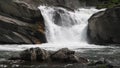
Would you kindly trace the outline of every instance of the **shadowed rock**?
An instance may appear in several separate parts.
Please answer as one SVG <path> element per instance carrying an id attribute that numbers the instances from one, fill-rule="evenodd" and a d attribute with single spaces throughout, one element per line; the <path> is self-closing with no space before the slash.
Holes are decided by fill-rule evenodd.
<path id="1" fill-rule="evenodd" d="M 72 51 L 67 48 L 64 48 L 57 51 L 57 52 L 52 55 L 51 54 L 51 59 L 54 61 L 67 62 L 78 62 L 79 61 L 78 57 L 77 57 L 73 54 L 75 54 L 75 51 Z"/>
<path id="2" fill-rule="evenodd" d="M 120 26 L 119 28 L 120 22 L 120 13 L 119 15 L 120 10 L 120 6 L 118 6 L 111 8 L 106 10 L 106 11 L 99 12 L 94 14 L 89 20 L 88 29 L 88 37 L 89 37 L 91 42 L 93 43 L 100 44 L 119 44 L 120 42 Z"/>
<path id="3" fill-rule="evenodd" d="M 39 9 L 37 8 L 34 7 L 36 6 L 29 6 L 31 5 L 27 3 L 22 1 L 16 0 L 8 0 L 10 1 L 6 0 L 1 0 L 0 3 L 0 15 L 7 16 L 8 17 L 12 17 L 26 22 L 31 23 L 35 23 L 35 22 L 40 20 L 41 18 L 42 20 L 42 16 Z"/>
<path id="4" fill-rule="evenodd" d="M 30 6 L 32 5 L 25 2 L 18 0 L 0 0 L 0 44 L 30 44 L 45 43 L 46 41 L 45 35 L 44 32 L 45 31 L 44 26 L 44 21 L 40 11 L 37 7 L 36 9 L 35 6 Z"/>
<path id="5" fill-rule="evenodd" d="M 55 52 L 50 53 L 52 52 L 50 51 L 49 51 L 39 48 L 31 48 L 26 50 L 22 52 L 21 52 L 20 56 L 21 60 L 29 61 L 33 61 L 46 62 L 50 62 L 65 63 L 88 63 L 88 60 L 82 57 L 75 55 L 75 51 L 69 50 L 68 48 L 64 48 L 59 50 Z"/>
<path id="6" fill-rule="evenodd" d="M 31 48 L 29 49 L 28 49 L 24 51 L 20 54 L 20 56 L 22 60 L 31 61 L 45 61 L 49 59 L 50 53 L 47 51 L 43 49 L 39 48 Z"/>
<path id="7" fill-rule="evenodd" d="M 112 62 L 106 59 L 102 58 L 96 61 L 93 61 L 87 65 L 90 66 L 94 66 L 96 68 L 104 68 L 102 67 L 107 68 L 114 68 L 114 65 L 111 63 Z"/>
<path id="8" fill-rule="evenodd" d="M 70 27 L 76 24 L 76 20 L 73 19 L 70 15 L 70 13 L 66 12 L 66 9 L 64 9 L 64 10 L 58 7 L 54 9 L 56 10 L 55 11 L 53 17 L 54 23 L 60 26 L 66 27 Z"/>
<path id="9" fill-rule="evenodd" d="M 75 53 L 76 52 L 67 48 L 63 48 L 57 51 L 53 54 L 51 55 L 51 59 L 56 62 L 60 62 L 71 63 L 88 63 L 88 60 L 82 57 L 76 55 Z"/>

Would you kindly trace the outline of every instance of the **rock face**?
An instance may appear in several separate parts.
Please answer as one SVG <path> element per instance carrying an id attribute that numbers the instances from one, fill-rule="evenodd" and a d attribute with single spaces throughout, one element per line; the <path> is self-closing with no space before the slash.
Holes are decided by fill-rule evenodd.
<path id="1" fill-rule="evenodd" d="M 21 58 L 19 59 L 27 61 L 32 61 L 47 62 L 52 62 L 67 63 L 87 63 L 88 61 L 88 60 L 79 56 L 75 55 L 75 51 L 72 51 L 67 48 L 64 48 L 59 50 L 55 52 L 46 51 L 46 50 L 39 48 L 32 48 L 28 49 L 24 51 L 21 52 L 20 57 L 17 57 L 17 58 Z M 15 56 L 15 58 L 13 57 L 12 59 L 16 59 L 16 58 Z"/>
<path id="2" fill-rule="evenodd" d="M 120 10 L 120 6 L 117 6 L 112 8 L 105 10 L 107 11 L 102 11 L 95 14 L 89 19 L 88 30 L 88 37 L 90 38 L 91 42 L 98 44 L 112 44 L 110 43 L 114 44 L 113 43 L 119 44 L 120 42 L 120 25 L 119 27 L 120 23 L 120 13 L 119 15 Z"/>
<path id="3" fill-rule="evenodd" d="M 0 15 L 2 15 L 17 18 L 15 19 L 19 19 L 30 23 L 30 22 L 34 22 L 39 20 L 40 17 L 42 20 L 42 17 L 39 9 L 35 8 L 35 7 L 30 5 L 25 2 L 16 0 L 8 0 L 10 1 L 6 0 L 1 0 L 0 3 L 1 7 L 0 5 Z"/>
<path id="4" fill-rule="evenodd" d="M 38 43 L 42 43 L 46 42 L 46 40 L 44 32 L 44 21 L 42 16 L 40 10 L 35 7 L 37 6 L 30 6 L 32 5 L 25 2 L 17 0 L 1 0 L 0 3 L 0 44 L 29 44 Z"/>
<path id="5" fill-rule="evenodd" d="M 61 8 L 55 8 L 56 12 L 55 10 L 53 19 L 55 23 L 56 24 L 60 26 L 66 27 L 70 27 L 76 24 L 75 23 L 74 21 L 76 21 L 72 19 L 69 13 L 65 12 L 66 11 L 59 9 Z M 70 23 L 65 23 L 68 22 Z"/>

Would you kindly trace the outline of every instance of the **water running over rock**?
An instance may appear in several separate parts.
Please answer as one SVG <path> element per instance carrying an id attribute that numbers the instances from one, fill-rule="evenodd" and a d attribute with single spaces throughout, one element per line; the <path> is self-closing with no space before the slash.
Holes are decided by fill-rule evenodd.
<path id="1" fill-rule="evenodd" d="M 39 47 L 49 50 L 57 50 L 63 48 L 67 48 L 75 50 L 81 48 L 103 48 L 103 46 L 93 45 L 88 44 L 87 41 L 86 32 L 87 30 L 88 20 L 92 14 L 96 13 L 97 12 L 102 10 L 98 10 L 94 8 L 79 8 L 79 9 L 74 11 L 70 11 L 66 9 L 59 7 L 54 7 L 40 6 L 39 8 L 42 14 L 42 15 L 44 18 L 46 28 L 46 32 L 45 32 L 48 43 L 43 44 L 39 45 L 16 45 L 16 49 L 15 47 L 14 49 L 15 45 L 12 46 L 6 45 L 7 46 L 3 45 L 5 46 L 0 45 L 0 50 L 6 50 L 11 51 L 11 50 L 15 51 L 22 50 L 33 47 Z"/>
<path id="2" fill-rule="evenodd" d="M 54 7 L 40 6 L 39 9 L 40 9 L 45 21 L 46 29 L 46 39 L 47 37 L 48 44 L 45 45 L 50 45 L 50 43 L 53 48 L 55 44 L 55 47 L 59 48 L 60 46 L 60 48 L 64 47 L 73 48 L 80 48 L 89 47 L 87 48 L 91 47 L 89 48 L 93 47 L 97 47 L 95 45 L 91 46 L 93 45 L 89 46 L 89 44 L 87 42 L 86 32 L 87 30 L 88 20 L 92 14 L 96 13 L 97 12 L 102 10 L 99 10 L 92 8 L 87 9 L 83 8 L 81 8 L 77 10 L 73 11 L 69 11 L 63 8 L 59 7 Z"/>

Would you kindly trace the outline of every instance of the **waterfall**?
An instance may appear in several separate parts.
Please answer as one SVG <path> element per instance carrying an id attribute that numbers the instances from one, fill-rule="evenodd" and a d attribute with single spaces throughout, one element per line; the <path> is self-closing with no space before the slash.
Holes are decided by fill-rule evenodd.
<path id="1" fill-rule="evenodd" d="M 57 50 L 61 48 L 68 48 L 74 50 L 80 49 L 79 50 L 81 49 L 79 48 L 105 48 L 105 46 L 102 46 L 90 44 L 87 43 L 86 31 L 87 31 L 88 20 L 90 17 L 90 16 L 99 11 L 103 11 L 102 10 L 98 10 L 94 8 L 79 8 L 79 9 L 74 11 L 70 11 L 60 7 L 54 7 L 40 6 L 39 8 L 41 12 L 45 22 L 45 27 L 46 31 L 45 32 L 48 43 L 41 44 L 35 45 L 0 45 L 0 50 L 17 51 L 27 49 L 33 47 L 39 47 L 49 50 Z"/>
<path id="2" fill-rule="evenodd" d="M 103 11 L 105 9 L 101 10 L 98 10 L 94 8 L 81 8 L 77 10 L 73 11 L 70 11 L 66 9 L 59 7 L 54 7 L 40 6 L 39 8 L 44 18 L 46 29 L 45 27 L 46 31 L 47 32 L 45 32 L 48 43 L 42 45 L 41 47 L 47 47 L 49 49 L 53 47 L 53 49 L 56 48 L 61 49 L 59 48 L 63 48 L 65 47 L 73 49 L 80 48 L 98 48 L 102 46 L 91 45 L 87 43 L 87 39 L 86 34 L 87 30 L 88 20 L 93 14 L 99 11 Z"/>
<path id="3" fill-rule="evenodd" d="M 87 28 L 88 20 L 92 14 L 99 11 L 99 10 L 93 8 L 87 9 L 82 8 L 75 11 L 69 11 L 63 8 L 59 7 L 52 7 L 40 6 L 39 9 L 40 9 L 45 21 L 46 29 L 46 37 L 48 41 L 48 43 L 66 43 L 81 42 L 79 43 L 86 42 L 87 44 L 86 32 Z"/>

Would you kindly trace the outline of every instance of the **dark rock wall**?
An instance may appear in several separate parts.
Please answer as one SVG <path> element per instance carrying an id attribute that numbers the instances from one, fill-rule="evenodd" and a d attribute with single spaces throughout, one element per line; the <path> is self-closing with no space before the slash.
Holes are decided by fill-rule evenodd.
<path id="1" fill-rule="evenodd" d="M 88 30 L 88 35 L 94 43 L 101 44 L 113 44 L 114 43 L 119 44 L 120 42 L 120 13 L 119 15 L 120 10 L 120 6 L 117 6 L 112 8 L 105 10 L 107 11 L 99 12 L 95 14 L 89 19 Z"/>
<path id="2" fill-rule="evenodd" d="M 43 18 L 39 9 L 35 6 L 22 1 L 16 0 L 0 0 L 0 44 L 29 44 L 44 43 L 46 42 L 46 40 L 44 32 L 45 31 L 44 27 L 45 27 Z"/>

